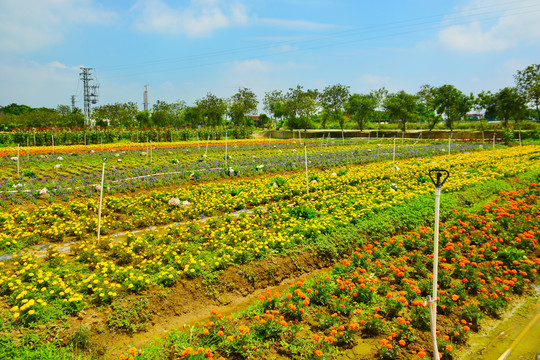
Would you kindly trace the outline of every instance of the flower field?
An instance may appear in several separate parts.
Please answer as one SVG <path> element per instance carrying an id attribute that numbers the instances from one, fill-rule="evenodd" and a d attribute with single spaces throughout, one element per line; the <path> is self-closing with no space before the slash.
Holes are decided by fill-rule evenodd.
<path id="1" fill-rule="evenodd" d="M 144 298 L 155 292 L 165 294 L 190 281 L 211 281 L 229 268 L 254 265 L 269 258 L 308 249 L 337 264 L 327 271 L 311 275 L 279 291 L 270 290 L 238 314 L 222 315 L 216 309 L 204 323 L 192 327 L 190 333 L 175 331 L 146 348 L 106 352 L 115 358 L 256 359 L 264 358 L 337 359 L 368 341 L 375 345 L 366 358 L 429 358 L 429 312 L 424 301 L 431 288 L 432 242 L 432 185 L 426 173 L 434 167 L 449 167 L 444 144 L 402 146 L 394 166 L 390 145 L 353 144 L 322 146 L 318 141 L 309 147 L 309 175 L 302 172 L 303 149 L 292 144 L 257 144 L 235 140 L 229 165 L 237 174 L 203 182 L 189 175 L 174 186 L 145 192 L 111 193 L 105 195 L 101 223 L 101 240 L 96 241 L 98 202 L 93 195 L 87 198 L 68 197 L 66 201 L 40 204 L 34 207 L 14 206 L 0 213 L 0 263 L 1 333 L 32 332 L 44 325 L 76 317 L 90 309 L 118 309 L 126 298 L 145 308 Z M 482 206 L 469 208 L 460 200 L 452 200 L 458 207 L 445 213 L 441 227 L 440 259 L 439 346 L 444 359 L 458 358 L 458 349 L 466 345 L 469 332 L 478 330 L 482 318 L 499 316 L 509 301 L 529 292 L 538 270 L 539 206 L 540 184 L 529 183 L 501 194 Z M 449 197 L 481 184 L 539 173 L 539 146 L 531 146 L 483 150 L 475 144 L 452 148 L 451 176 L 442 192 Z M 165 165 L 173 155 L 188 173 L 201 172 L 199 154 L 188 153 L 185 148 L 156 150 L 155 161 Z M 401 215 L 409 220 L 396 227 L 380 221 L 395 208 L 405 209 Z M 124 177 L 142 155 L 139 149 L 126 156 Z M 209 160 L 223 163 L 223 142 L 207 153 Z M 13 334 L 6 337 L 7 350 L 28 348 Z M 50 343 L 71 352 L 80 344 L 71 333 L 69 342 Z M 111 314 L 104 329 L 122 328 Z M 354 229 L 356 236 L 343 236 L 342 229 Z M 245 166 L 254 169 L 239 176 Z M 83 330 L 70 329 L 81 337 Z M 224 163 L 215 164 L 223 173 Z M 83 352 L 80 356 L 102 356 Z"/>
<path id="2" fill-rule="evenodd" d="M 10 156 L 0 157 L 0 177 L 2 181 L 0 188 L 0 205 L 22 204 L 26 202 L 37 203 L 44 200 L 51 202 L 58 200 L 68 201 L 74 198 L 91 198 L 96 196 L 95 186 L 100 183 L 103 158 L 107 159 L 105 175 L 106 192 L 110 194 L 134 192 L 138 190 L 170 185 L 176 186 L 187 181 L 215 180 L 223 177 L 250 176 L 263 173 L 289 171 L 301 168 L 305 162 L 303 144 L 295 141 L 266 140 L 262 141 L 236 140 L 225 146 L 223 142 L 155 143 L 143 145 L 134 143 L 81 146 L 39 147 L 20 150 L 18 157 L 16 147 L 2 150 Z M 368 141 L 310 141 L 306 143 L 308 162 L 312 167 L 330 167 L 379 161 L 393 158 L 392 141 L 380 139 Z M 424 141 L 397 146 L 395 158 L 424 156 L 448 151 L 445 143 Z M 451 151 L 455 153 L 482 149 L 481 145 L 468 143 L 453 143 Z"/>

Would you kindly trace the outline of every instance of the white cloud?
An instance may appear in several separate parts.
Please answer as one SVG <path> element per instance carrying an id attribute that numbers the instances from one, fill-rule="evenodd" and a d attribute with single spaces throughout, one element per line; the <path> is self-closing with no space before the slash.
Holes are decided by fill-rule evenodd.
<path id="1" fill-rule="evenodd" d="M 270 47 L 270 51 L 277 53 L 290 52 L 296 51 L 298 50 L 298 46 L 294 46 L 286 44 L 284 45 L 280 45 L 272 46 Z"/>
<path id="2" fill-rule="evenodd" d="M 263 25 L 268 25 L 274 27 L 296 30 L 319 31 L 332 30 L 337 28 L 337 26 L 332 24 L 328 24 L 312 22 L 311 21 L 299 20 L 280 19 L 272 18 L 260 18 L 253 21 Z"/>
<path id="3" fill-rule="evenodd" d="M 221 28 L 225 28 L 236 25 L 245 25 L 248 21 L 248 17 L 245 6 L 238 2 L 233 3 L 226 7 L 227 11 L 224 11 L 218 0 L 192 0 L 189 6 L 182 8 L 173 8 L 161 0 L 139 0 L 131 10 L 139 13 L 133 26 L 139 31 L 169 34 L 184 34 L 190 37 L 208 36 L 214 31 Z"/>
<path id="4" fill-rule="evenodd" d="M 47 66 L 59 69 L 66 69 L 67 67 L 67 66 L 57 61 L 55 61 L 48 64 L 47 65 Z"/>
<path id="5" fill-rule="evenodd" d="M 438 37 L 439 44 L 452 51 L 478 53 L 483 52 L 508 50 L 528 42 L 540 43 L 540 23 L 538 19 L 540 12 L 540 7 L 538 3 L 531 2 L 518 3 L 512 2 L 502 3 L 491 0 L 472 0 L 457 16 L 447 19 L 449 23 L 460 17 L 469 18 L 483 18 L 489 13 L 489 19 L 493 18 L 492 12 L 497 12 L 497 17 L 494 23 L 484 25 L 487 21 L 477 20 L 466 24 L 450 25 L 439 32 Z"/>
<path id="6" fill-rule="evenodd" d="M 363 74 L 360 78 L 360 82 L 365 84 L 366 83 L 372 85 L 384 85 L 390 83 L 391 78 L 387 76 L 384 77 L 382 76 L 370 74 L 369 73 L 367 74 Z"/>
<path id="7" fill-rule="evenodd" d="M 0 5 L 0 13 L 2 17 L 0 24 L 0 50 L 7 52 L 32 52 L 59 43 L 63 40 L 63 34 L 69 31 L 70 27 L 82 24 L 100 24 L 109 23 L 117 18 L 115 13 L 106 9 L 101 4 L 96 4 L 91 0 L 1 0 Z"/>
<path id="8" fill-rule="evenodd" d="M 38 107 L 43 106 L 50 107 L 54 107 L 58 104 L 70 104 L 70 96 L 76 94 L 79 76 L 79 72 L 56 61 L 45 65 L 34 61 L 24 60 L 3 60 L 0 64 L 0 72 L 2 74 L 2 82 L 10 85 L 0 87 L 0 98 L 4 105 L 11 103 L 23 103 L 33 107 Z"/>
<path id="9" fill-rule="evenodd" d="M 301 67 L 306 67 L 291 61 L 279 64 L 268 62 L 262 61 L 258 59 L 253 59 L 251 60 L 247 60 L 234 62 L 231 69 L 232 73 L 240 74 L 243 75 L 253 73 L 263 73 L 278 72 L 285 71 Z"/>

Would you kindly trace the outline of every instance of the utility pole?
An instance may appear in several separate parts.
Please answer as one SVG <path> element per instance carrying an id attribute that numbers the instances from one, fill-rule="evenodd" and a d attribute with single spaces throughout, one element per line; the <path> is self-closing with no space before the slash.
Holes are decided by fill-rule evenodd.
<path id="1" fill-rule="evenodd" d="M 72 103 L 71 108 L 72 112 L 74 111 L 75 107 L 75 97 L 77 96 L 73 95 L 71 97 L 71 105 Z"/>
<path id="2" fill-rule="evenodd" d="M 82 82 L 83 80 L 84 94 L 84 105 L 85 125 L 90 125 L 91 107 L 92 104 L 96 104 L 97 102 L 99 85 L 92 85 L 91 82 L 95 80 L 91 77 L 93 68 L 87 68 L 83 66 L 81 68 L 82 72 L 80 74 Z"/>
<path id="3" fill-rule="evenodd" d="M 144 111 L 148 111 L 148 86 L 152 85 L 150 84 L 145 84 L 144 87 L 145 87 L 144 96 Z"/>

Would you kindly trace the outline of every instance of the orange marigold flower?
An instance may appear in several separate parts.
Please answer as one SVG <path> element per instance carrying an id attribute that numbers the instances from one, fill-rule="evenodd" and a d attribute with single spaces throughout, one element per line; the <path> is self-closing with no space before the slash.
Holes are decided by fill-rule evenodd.
<path id="1" fill-rule="evenodd" d="M 405 346 L 406 344 L 406 342 L 402 339 L 400 340 L 398 341 L 400 342 L 398 342 L 400 346 Z"/>
<path id="2" fill-rule="evenodd" d="M 451 350 L 452 352 L 453 348 L 451 345 L 447 345 L 446 348 L 446 350 L 450 352 Z"/>
<path id="3" fill-rule="evenodd" d="M 131 347 L 128 351 L 130 355 L 135 355 L 137 351 L 138 350 L 134 347 Z"/>
<path id="4" fill-rule="evenodd" d="M 182 357 L 189 355 L 193 350 L 193 348 L 189 347 L 185 349 L 181 354 Z"/>
<path id="5" fill-rule="evenodd" d="M 315 350 L 314 353 L 317 357 L 321 357 L 323 354 L 321 350 Z"/>

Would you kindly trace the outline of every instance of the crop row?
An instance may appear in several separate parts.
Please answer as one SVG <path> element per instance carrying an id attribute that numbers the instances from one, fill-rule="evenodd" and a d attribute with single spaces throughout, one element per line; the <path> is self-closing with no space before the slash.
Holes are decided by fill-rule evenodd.
<path id="1" fill-rule="evenodd" d="M 45 263 L 30 255 L 25 255 L 3 264 L 4 270 L 0 278 L 0 288 L 5 299 L 13 308 L 13 320 L 26 324 L 43 321 L 78 311 L 92 304 L 108 304 L 127 293 L 138 293 L 154 285 L 171 286 L 183 276 L 192 277 L 207 274 L 233 264 L 240 264 L 308 242 L 320 234 L 327 233 L 338 227 L 354 223 L 366 213 L 405 202 L 432 189 L 425 174 L 429 168 L 443 164 L 447 160 L 443 157 L 400 161 L 398 175 L 392 180 L 388 174 L 391 164 L 375 164 L 349 170 L 340 177 L 317 172 L 311 182 L 310 195 L 304 193 L 305 180 L 299 175 L 277 179 L 265 178 L 234 183 L 207 185 L 171 192 L 160 192 L 131 199 L 111 199 L 109 204 L 119 201 L 118 209 L 128 209 L 130 200 L 134 202 L 132 214 L 117 225 L 139 213 L 151 222 L 160 222 L 232 209 L 251 204 L 255 206 L 274 198 L 265 208 L 255 207 L 252 214 L 218 216 L 202 223 L 190 221 L 184 226 L 171 226 L 163 233 L 150 231 L 141 236 L 130 235 L 115 242 L 105 237 L 99 243 L 92 239 L 80 242 L 75 252 L 75 261 L 51 247 Z M 84 227 L 95 217 L 82 211 L 88 204 L 72 203 L 70 207 L 53 206 L 30 213 L 3 214 L 2 245 L 9 246 L 6 242 L 21 241 L 26 236 L 50 236 L 71 228 Z M 498 157 L 505 162 L 490 163 L 490 155 L 485 153 L 464 154 L 461 162 L 452 167 L 452 178 L 445 189 L 452 191 L 488 179 L 514 175 L 536 167 L 538 163 L 526 157 L 520 157 L 517 148 L 498 151 Z M 168 204 L 172 198 L 184 195 L 186 190 L 200 193 L 191 206 L 181 207 Z M 115 223 L 110 214 L 103 222 L 111 229 Z M 295 206 L 287 206 L 292 199 Z M 226 209 L 217 209 L 225 203 Z"/>
<path id="2" fill-rule="evenodd" d="M 370 338 L 379 339 L 378 357 L 382 359 L 409 359 L 418 360 L 432 356 L 431 349 L 424 339 L 430 327 L 429 312 L 425 299 L 431 291 L 431 272 L 433 261 L 433 229 L 422 227 L 417 230 L 377 242 L 364 241 L 349 258 L 344 260 L 327 272 L 291 284 L 289 288 L 281 293 L 269 291 L 259 297 L 260 301 L 237 315 L 225 316 L 213 310 L 209 321 L 192 328 L 189 334 L 178 331 L 152 345 L 139 350 L 132 348 L 119 359 L 162 359 L 174 357 L 185 359 L 259 359 L 278 354 L 287 358 L 318 359 L 335 359 L 340 353 L 365 342 Z M 438 346 L 443 359 L 454 359 L 466 344 L 470 333 L 479 330 L 480 320 L 485 317 L 497 318 L 512 299 L 532 290 L 530 286 L 540 270 L 539 245 L 540 228 L 538 224 L 540 184 L 532 184 L 517 191 L 504 193 L 478 211 L 454 210 L 451 220 L 441 225 L 439 292 L 438 303 L 439 321 Z"/>
<path id="3" fill-rule="evenodd" d="M 146 188 L 175 184 L 192 179 L 215 179 L 222 177 L 259 174 L 266 171 L 276 172 L 297 169 L 304 166 L 304 152 L 299 143 L 276 143 L 271 147 L 266 144 L 247 144 L 230 146 L 226 158 L 223 144 L 212 147 L 207 155 L 205 147 L 196 151 L 193 147 L 155 149 L 149 157 L 149 151 L 118 150 L 105 155 L 110 159 L 107 163 L 105 171 L 106 189 L 108 193 L 131 192 L 141 187 Z M 60 196 L 67 201 L 72 193 L 82 197 L 91 197 L 96 196 L 95 186 L 101 182 L 102 154 L 95 153 L 85 154 L 72 153 L 64 156 L 41 156 L 21 165 L 19 172 L 23 176 L 13 177 L 17 172 L 14 160 L 7 158 L 0 161 L 3 170 L 0 173 L 5 180 L 0 187 L 0 201 L 10 203 L 19 203 L 24 200 L 36 202 L 39 198 L 53 201 L 54 197 Z M 316 143 L 309 143 L 307 158 L 309 167 L 329 167 L 363 163 L 393 158 L 393 148 L 389 146 L 347 143 L 343 145 L 334 143 L 329 147 Z M 443 152 L 447 150 L 447 145 L 440 143 L 397 147 L 395 157 L 399 158 L 424 156 Z M 454 153 L 482 149 L 477 145 L 461 143 L 454 144 L 451 151 Z"/>
<path id="4" fill-rule="evenodd" d="M 277 206 L 278 202 L 306 197 L 306 179 L 299 175 L 281 177 L 268 176 L 218 184 L 212 183 L 182 187 L 174 191 L 159 192 L 131 197 L 105 197 L 102 215 L 102 234 L 181 222 L 243 209 L 250 209 L 272 203 Z M 425 174 L 429 167 L 434 167 L 430 160 L 423 159 L 398 161 L 399 170 L 392 171 L 392 164 L 387 162 L 369 164 L 359 168 L 342 169 L 338 174 L 319 170 L 311 171 L 309 197 L 314 199 L 310 207 L 327 209 L 335 201 L 336 212 L 343 211 L 340 199 L 348 199 L 359 212 L 356 216 L 373 208 L 382 208 L 429 190 L 431 186 Z M 72 201 L 67 205 L 56 204 L 40 207 L 33 211 L 18 209 L 12 211 L 0 212 L 0 248 L 4 253 L 17 251 L 27 246 L 47 241 L 60 241 L 66 238 L 84 239 L 97 232 L 98 201 L 91 199 L 85 201 Z M 492 162 L 488 153 L 475 153 L 463 154 L 453 167 L 452 189 L 489 178 L 521 172 L 535 164 L 534 155 L 539 148 L 532 146 L 521 149 L 510 149 L 498 152 L 497 163 Z M 439 156 L 438 161 L 444 164 L 444 158 Z M 331 199 L 335 194 L 339 194 L 341 198 Z M 287 203 L 280 203 L 282 208 Z M 396 176 L 390 179 L 393 172 Z"/>

